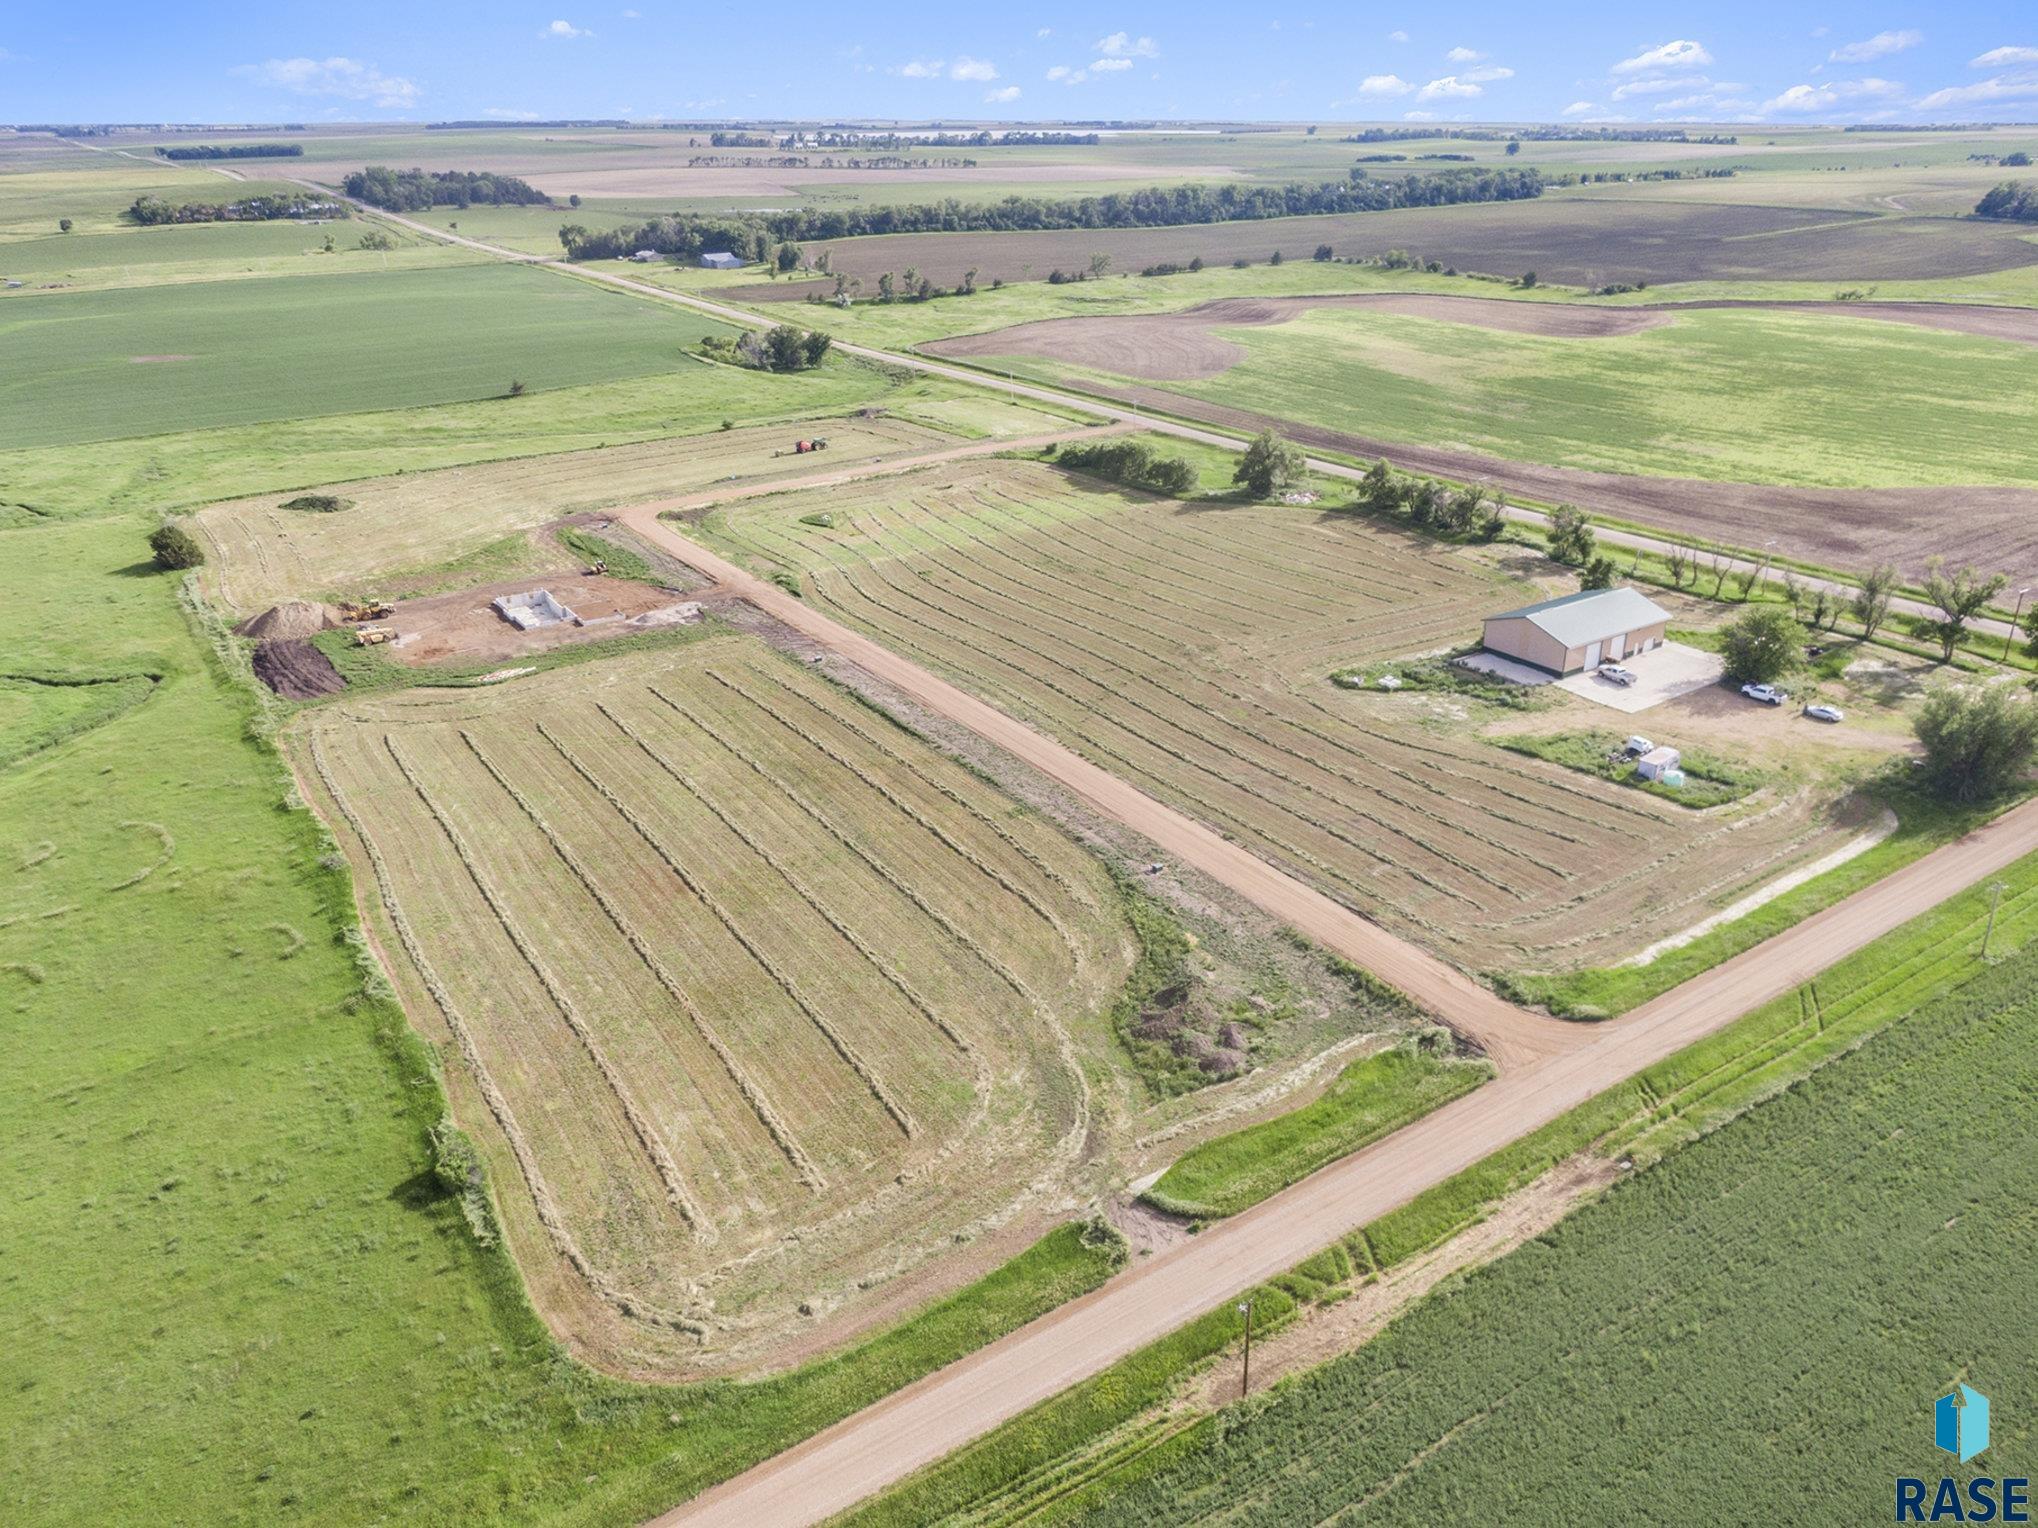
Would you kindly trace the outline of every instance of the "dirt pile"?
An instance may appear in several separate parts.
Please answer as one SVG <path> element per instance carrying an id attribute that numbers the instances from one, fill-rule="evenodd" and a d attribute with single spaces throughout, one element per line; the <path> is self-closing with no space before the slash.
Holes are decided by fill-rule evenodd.
<path id="1" fill-rule="evenodd" d="M 276 605 L 236 627 L 235 634 L 260 640 L 302 640 L 338 624 L 320 603 L 292 599 Z"/>
<path id="2" fill-rule="evenodd" d="M 276 693 L 290 699 L 303 700 L 336 693 L 345 688 L 345 681 L 324 653 L 308 640 L 301 638 L 274 638 L 260 642 L 252 659 L 255 674 Z"/>

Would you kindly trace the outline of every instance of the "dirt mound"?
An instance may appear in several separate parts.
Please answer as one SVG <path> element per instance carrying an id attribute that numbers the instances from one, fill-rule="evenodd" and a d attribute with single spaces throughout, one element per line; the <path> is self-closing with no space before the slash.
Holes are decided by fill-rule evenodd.
<path id="1" fill-rule="evenodd" d="M 306 639 L 320 631 L 337 625 L 323 605 L 309 601 L 294 600 L 282 602 L 235 627 L 236 634 L 261 640 Z"/>
<path id="2" fill-rule="evenodd" d="M 257 676 L 274 691 L 285 698 L 301 700 L 336 693 L 345 688 L 345 681 L 324 653 L 309 641 L 301 638 L 280 638 L 261 641 L 253 656 L 253 668 Z"/>

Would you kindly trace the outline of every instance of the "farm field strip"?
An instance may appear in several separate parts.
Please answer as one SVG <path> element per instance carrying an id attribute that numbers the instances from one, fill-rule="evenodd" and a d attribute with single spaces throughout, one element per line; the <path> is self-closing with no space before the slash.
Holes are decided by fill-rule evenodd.
<path id="1" fill-rule="evenodd" d="M 1129 781 L 1148 786 L 1391 924 L 1479 963 L 1608 952 L 1674 907 L 1696 906 L 1811 852 L 1829 829 L 1815 802 L 1785 793 L 1732 812 L 1692 815 L 1442 730 L 1391 721 L 1375 699 L 1322 687 L 1333 663 L 1441 647 L 1518 593 L 1461 555 L 1410 547 L 1360 521 L 1289 508 L 1194 510 L 1137 495 L 1085 488 L 1039 465 L 986 461 L 830 493 L 830 526 L 801 523 L 814 500 L 799 494 L 717 508 L 707 532 L 807 579 L 812 595 L 905 652 L 924 655 L 1018 717 L 1035 719 Z M 1645 907 L 1622 893 L 1645 880 L 1655 889 Z"/>
<path id="2" fill-rule="evenodd" d="M 870 419 L 824 419 L 673 437 L 629 445 L 537 456 L 334 485 L 330 491 L 353 503 L 343 511 L 320 513 L 280 508 L 296 492 L 271 494 L 209 506 L 195 518 L 213 563 L 205 576 L 214 592 L 233 609 L 251 614 L 282 598 L 359 591 L 364 580 L 452 558 L 500 537 L 527 531 L 566 515 L 658 495 L 783 474 L 788 466 L 778 456 L 801 434 L 825 432 L 830 442 L 825 461 L 856 463 L 953 444 L 954 438 L 914 423 L 882 416 Z"/>
<path id="3" fill-rule="evenodd" d="M 495 691 L 422 691 L 319 708 L 300 723 L 317 780 L 361 857 L 408 974 L 462 1063 L 454 1094 L 479 1100 L 487 1119 L 466 1118 L 498 1165 L 507 1228 L 519 1256 L 561 1258 L 635 1343 L 677 1343 L 733 1360 L 804 1299 L 828 1309 L 857 1300 L 872 1265 L 907 1269 L 972 1229 L 1001 1224 L 1042 1194 L 1060 1194 L 1088 1131 L 1087 1021 L 1122 981 L 1131 951 L 1103 871 L 1056 831 L 902 734 L 883 743 L 830 686 L 746 638 L 717 638 L 603 665 L 593 685 L 564 671 Z"/>

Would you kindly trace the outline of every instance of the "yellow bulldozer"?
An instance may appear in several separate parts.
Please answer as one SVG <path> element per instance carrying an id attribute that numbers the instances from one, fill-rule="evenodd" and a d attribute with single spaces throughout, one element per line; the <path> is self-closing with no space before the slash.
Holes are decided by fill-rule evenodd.
<path id="1" fill-rule="evenodd" d="M 390 642 L 397 633 L 391 628 L 374 626 L 362 626 L 353 633 L 354 645 L 367 646 L 379 645 Z"/>
<path id="2" fill-rule="evenodd" d="M 342 602 L 339 607 L 342 620 L 349 624 L 388 618 L 393 612 L 393 604 L 385 599 L 357 602 Z"/>

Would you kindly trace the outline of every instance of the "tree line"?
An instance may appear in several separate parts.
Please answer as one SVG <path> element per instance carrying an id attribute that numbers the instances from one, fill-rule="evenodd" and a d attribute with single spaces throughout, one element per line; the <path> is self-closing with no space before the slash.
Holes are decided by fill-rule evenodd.
<path id="1" fill-rule="evenodd" d="M 1192 185 L 1074 198 L 1009 197 L 997 203 L 967 204 L 949 198 L 941 203 L 800 209 L 747 215 L 673 214 L 635 226 L 593 231 L 573 224 L 561 229 L 561 240 L 570 259 L 616 258 L 643 249 L 684 257 L 715 250 L 752 249 L 781 242 L 920 232 L 987 232 L 1160 227 L 1534 198 L 1542 193 L 1543 179 L 1535 169 L 1452 169 L 1441 173 L 1375 180 L 1355 170 L 1351 179 L 1311 186 Z"/>
<path id="2" fill-rule="evenodd" d="M 302 144 L 254 143 L 255 144 L 158 146 L 155 151 L 159 156 L 174 161 L 197 160 L 224 160 L 283 157 L 301 157 L 304 152 Z"/>
<path id="3" fill-rule="evenodd" d="M 1738 136 L 1729 134 L 1690 135 L 1686 130 L 1669 128 L 1569 126 L 1530 126 L 1517 129 L 1463 128 L 1431 126 L 1404 127 L 1370 127 L 1344 137 L 1341 142 L 1366 143 L 1452 139 L 1476 141 L 1516 140 L 1562 142 L 1624 141 L 1654 143 L 1737 144 Z"/>
<path id="4" fill-rule="evenodd" d="M 517 177 L 483 171 L 427 172 L 421 169 L 396 170 L 386 166 L 369 166 L 348 175 L 343 183 L 346 195 L 383 209 L 398 212 L 426 211 L 438 205 L 465 208 L 471 205 L 551 205 L 550 197 Z"/>
<path id="5" fill-rule="evenodd" d="M 2038 184 L 2031 184 L 2018 180 L 2000 182 L 1982 197 L 1975 208 L 1976 215 L 1986 218 L 2033 222 L 2038 222 Z"/>
<path id="6" fill-rule="evenodd" d="M 128 221 L 145 226 L 215 222 L 260 221 L 310 218 L 342 218 L 350 215 L 344 204 L 328 201 L 313 201 L 302 195 L 284 193 L 249 197 L 226 203 L 195 202 L 174 204 L 150 194 L 138 197 L 123 215 Z"/>

